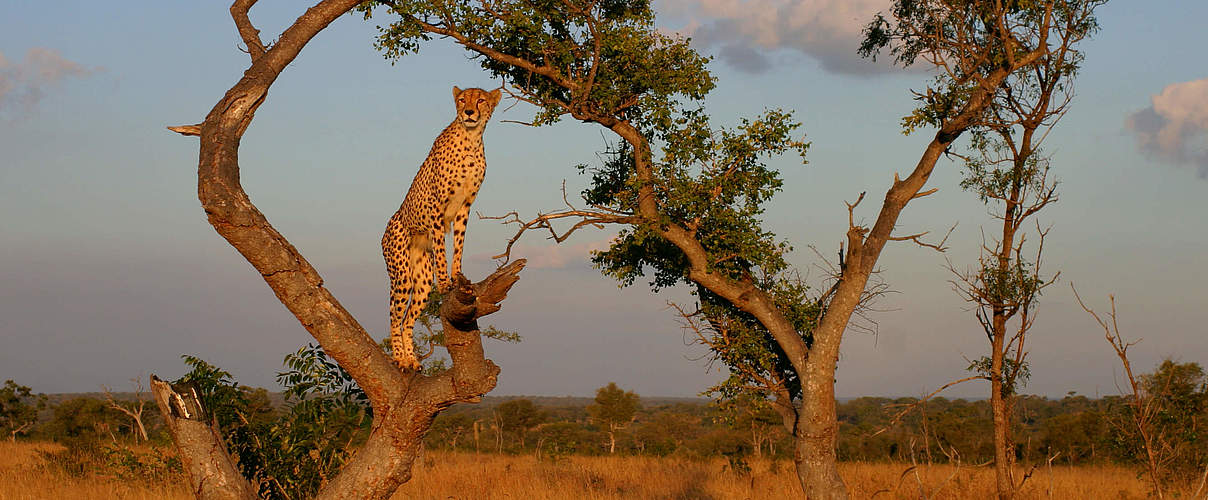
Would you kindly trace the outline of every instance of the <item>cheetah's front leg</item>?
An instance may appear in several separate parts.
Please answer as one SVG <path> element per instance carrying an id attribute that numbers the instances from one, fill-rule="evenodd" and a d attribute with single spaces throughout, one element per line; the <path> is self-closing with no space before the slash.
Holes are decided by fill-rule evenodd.
<path id="1" fill-rule="evenodd" d="M 458 210 L 454 220 L 453 228 L 454 246 L 454 252 L 452 265 L 452 272 L 449 276 L 454 276 L 461 273 L 463 248 L 470 206 L 474 198 L 473 193 L 466 201 L 462 208 Z"/>
<path id="2" fill-rule="evenodd" d="M 446 242 L 445 237 L 447 230 L 444 222 L 440 217 L 434 223 L 434 253 L 435 275 L 437 283 L 437 289 L 440 293 L 444 293 L 451 287 L 451 281 L 447 271 Z"/>

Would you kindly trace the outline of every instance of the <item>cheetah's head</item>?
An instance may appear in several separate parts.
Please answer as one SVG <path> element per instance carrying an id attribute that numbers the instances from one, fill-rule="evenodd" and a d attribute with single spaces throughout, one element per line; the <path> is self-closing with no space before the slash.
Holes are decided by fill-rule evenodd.
<path id="1" fill-rule="evenodd" d="M 457 112 L 456 121 L 468 129 L 477 129 L 484 126 L 491 116 L 495 107 L 501 99 L 501 91 L 497 89 L 489 92 L 478 88 L 472 88 L 463 90 L 454 85 L 453 90 Z"/>

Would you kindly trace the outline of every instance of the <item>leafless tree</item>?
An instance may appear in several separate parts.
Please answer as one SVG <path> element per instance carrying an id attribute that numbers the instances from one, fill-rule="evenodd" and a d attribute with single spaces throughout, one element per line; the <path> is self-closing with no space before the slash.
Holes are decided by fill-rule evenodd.
<path id="1" fill-rule="evenodd" d="M 148 441 L 148 435 L 143 422 L 143 414 L 147 401 L 144 392 L 144 387 L 142 383 L 142 376 L 131 379 L 135 386 L 135 401 L 129 404 L 123 404 L 115 400 L 109 388 L 105 386 L 102 387 L 108 406 L 128 416 L 132 421 L 131 429 L 136 441 L 140 438 L 144 441 Z"/>
<path id="2" fill-rule="evenodd" d="M 1154 495 L 1158 498 L 1165 498 L 1161 480 L 1161 462 L 1159 456 L 1160 438 L 1157 434 L 1153 420 L 1160 409 L 1159 400 L 1146 393 L 1139 378 L 1134 375 L 1127 351 L 1139 341 L 1127 342 L 1119 331 L 1114 295 L 1109 295 L 1110 309 L 1105 318 L 1086 306 L 1071 282 L 1071 288 L 1079 305 L 1089 314 L 1104 331 L 1105 339 L 1112 347 L 1124 368 L 1132 397 L 1128 402 L 1132 407 L 1130 424 L 1141 438 L 1147 469 Z"/>
<path id="3" fill-rule="evenodd" d="M 438 374 L 403 373 L 393 366 L 385 352 L 325 287 L 319 274 L 254 205 L 240 183 L 239 144 L 273 82 L 316 34 L 360 4 L 362 0 L 323 0 L 307 10 L 270 44 L 264 44 L 247 13 L 256 0 L 236 0 L 229 10 L 251 60 L 251 65 L 210 111 L 203 123 L 168 128 L 182 134 L 200 137 L 198 196 L 212 226 L 253 265 L 276 295 L 331 357 L 354 378 L 372 405 L 374 419 L 368 439 L 352 459 L 319 491 L 317 498 L 386 498 L 411 477 L 411 467 L 436 414 L 458 402 L 475 402 L 495 386 L 499 368 L 484 356 L 477 319 L 497 311 L 524 265 L 523 259 L 499 269 L 478 284 L 458 276 L 440 311 L 451 368 Z M 152 375 L 152 392 L 183 459 L 195 493 L 202 498 L 256 498 L 250 483 L 241 476 L 193 388 L 171 385 Z"/>

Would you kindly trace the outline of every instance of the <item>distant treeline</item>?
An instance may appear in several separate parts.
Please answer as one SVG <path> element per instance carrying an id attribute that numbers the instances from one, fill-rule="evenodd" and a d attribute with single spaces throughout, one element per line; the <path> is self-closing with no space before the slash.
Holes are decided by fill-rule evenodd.
<path id="1" fill-rule="evenodd" d="M 426 438 L 426 447 L 484 453 L 535 454 L 544 457 L 610 454 L 737 458 L 753 456 L 792 457 L 792 441 L 778 414 L 758 402 L 721 406 L 705 399 L 643 399 L 610 383 L 593 398 L 488 398 L 479 405 L 459 405 L 439 415 Z M 293 389 L 280 393 L 237 385 L 226 373 L 199 360 L 191 360 L 195 370 L 187 377 L 210 393 L 215 415 L 229 433 L 233 448 L 267 465 L 271 454 L 246 447 L 252 435 L 260 448 L 266 443 L 306 441 L 309 446 L 344 456 L 339 448 L 360 442 L 373 417 L 355 389 L 339 384 L 317 385 L 322 379 L 293 380 Z M 936 397 L 929 400 L 864 397 L 839 403 L 839 459 L 849 461 L 893 461 L 987 463 L 994 454 L 989 402 Z M 1136 463 L 1142 455 L 1139 437 L 1130 425 L 1131 397 L 1111 396 L 1095 399 L 1073 394 L 1060 399 L 1024 395 L 1016 398 L 1015 456 L 1024 464 L 1046 463 L 1051 457 L 1054 464 Z M 129 442 L 143 439 L 140 424 L 152 442 L 169 443 L 157 410 L 146 394 L 100 394 L 47 398 L 9 380 L 0 396 L 0 427 L 7 437 L 39 440 Z M 1208 455 L 1208 384 L 1200 364 L 1165 361 L 1144 379 L 1148 384 L 1148 396 L 1160 402 L 1152 419 L 1172 470 L 1203 471 Z M 301 364 L 295 373 L 314 372 Z"/>

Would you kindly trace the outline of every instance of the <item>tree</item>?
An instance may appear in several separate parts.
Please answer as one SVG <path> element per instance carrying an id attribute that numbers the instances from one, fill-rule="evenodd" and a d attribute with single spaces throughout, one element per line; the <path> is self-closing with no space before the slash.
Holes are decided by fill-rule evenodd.
<path id="1" fill-rule="evenodd" d="M 980 126 L 971 130 L 969 154 L 962 156 L 966 173 L 961 185 L 988 206 L 991 217 L 999 222 L 998 234 L 986 242 L 984 237 L 975 269 L 958 270 L 949 262 L 949 268 L 957 277 L 952 283 L 959 295 L 974 306 L 975 315 L 989 344 L 990 354 L 974 360 L 968 368 L 989 382 L 994 422 L 996 488 L 999 499 L 1012 499 L 1020 483 L 1014 477 L 1015 446 L 1011 430 L 1015 393 L 1029 378 L 1025 340 L 1035 321 L 1035 307 L 1043 289 L 1055 282 L 1060 273 L 1047 278 L 1041 275 L 1043 247 L 1048 231 L 1037 223 L 1034 234 L 1024 226 L 1046 206 L 1057 201 L 1056 183 L 1050 176 L 1050 159 L 1041 148 L 1044 139 L 1068 109 L 1073 96 L 1073 80 L 1084 57 L 1077 44 L 1097 30 L 1097 22 L 1091 14 L 1095 2 L 1057 2 L 1051 15 L 1065 20 L 1072 28 L 1057 31 L 1053 46 L 1026 71 L 1012 72 L 996 90 Z M 1026 240 L 1031 233 L 1037 238 L 1034 247 L 1026 250 L 1035 257 L 1025 256 Z"/>
<path id="2" fill-rule="evenodd" d="M 40 427 L 39 431 L 57 440 L 80 441 L 93 441 L 106 438 L 116 443 L 117 437 L 114 431 L 123 424 L 125 416 L 111 408 L 106 401 L 89 397 L 77 397 L 62 401 L 53 406 L 51 418 Z"/>
<path id="3" fill-rule="evenodd" d="M 1126 423 L 1117 423 L 1118 428 L 1124 433 L 1131 434 L 1135 432 L 1140 445 L 1138 455 L 1142 456 L 1150 479 L 1153 495 L 1164 499 L 1162 462 L 1161 457 L 1163 439 L 1154 423 L 1155 417 L 1160 410 L 1158 406 L 1161 400 L 1151 397 L 1145 391 L 1142 378 L 1134 375 L 1128 355 L 1128 350 L 1137 342 L 1127 342 L 1119 330 L 1114 296 L 1109 295 L 1111 309 L 1104 319 L 1084 304 L 1071 282 L 1071 288 L 1079 305 L 1089 314 L 1104 331 L 1105 338 L 1112 347 L 1124 368 L 1131 392 L 1131 396 L 1127 401 L 1128 414 Z"/>
<path id="4" fill-rule="evenodd" d="M 500 434 L 511 432 L 515 434 L 521 450 L 525 448 L 525 437 L 529 431 L 546 420 L 547 415 L 535 406 L 531 400 L 525 399 L 513 399 L 500 404 L 495 410 L 499 418 Z"/>
<path id="5" fill-rule="evenodd" d="M 723 415 L 724 420 L 734 428 L 747 433 L 750 440 L 751 449 L 756 457 L 761 457 L 765 443 L 769 454 L 774 456 L 773 439 L 775 426 L 782 425 L 783 421 L 775 411 L 767 399 L 759 397 L 753 392 L 744 392 L 741 397 L 730 399 L 724 399 L 719 402 Z"/>
<path id="6" fill-rule="evenodd" d="M 450 450 L 456 450 L 461 437 L 471 432 L 475 425 L 474 419 L 465 413 L 441 413 L 435 420 L 427 437 L 430 448 L 446 444 Z"/>
<path id="7" fill-rule="evenodd" d="M 252 265 L 278 297 L 333 360 L 343 367 L 364 393 L 374 412 L 372 429 L 363 446 L 318 492 L 317 498 L 385 498 L 410 477 L 411 466 L 435 415 L 457 402 L 475 401 L 495 386 L 499 368 L 484 357 L 477 319 L 497 311 L 524 265 L 523 260 L 501 268 L 481 282 L 473 283 L 458 275 L 441 308 L 445 346 L 451 360 L 450 368 L 437 374 L 404 374 L 393 367 L 386 353 L 323 285 L 320 275 L 255 206 L 240 184 L 239 144 L 274 81 L 313 37 L 335 20 L 361 4 L 361 0 L 322 0 L 289 25 L 272 44 L 265 44 L 247 14 L 256 0 L 235 0 L 229 11 L 252 63 L 241 77 L 219 100 L 200 124 L 169 127 L 180 134 L 199 137 L 198 195 L 212 227 Z M 152 392 L 183 459 L 194 491 L 206 497 L 253 498 L 256 491 L 239 473 L 218 432 L 209 425 L 206 408 L 188 387 L 174 387 L 152 375 Z"/>
<path id="8" fill-rule="evenodd" d="M 684 446 L 688 442 L 698 437 L 703 430 L 701 417 L 665 408 L 642 420 L 633 431 L 634 440 L 638 442 L 642 452 L 660 456 L 669 455 Z"/>
<path id="9" fill-rule="evenodd" d="M 632 391 L 626 391 L 618 387 L 613 381 L 606 386 L 598 389 L 595 398 L 595 402 L 588 406 L 587 410 L 593 422 L 603 427 L 609 438 L 609 454 L 615 453 L 617 433 L 633 422 L 637 412 L 641 407 L 640 397 Z"/>
<path id="10" fill-rule="evenodd" d="M 17 384 L 11 379 L 5 381 L 4 387 L 0 389 L 0 428 L 9 433 L 11 441 L 15 441 L 16 435 L 25 433 L 37 423 L 39 411 L 45 408 L 47 397 L 42 394 L 34 394 L 29 387 Z"/>
<path id="11" fill-rule="evenodd" d="M 135 397 L 135 401 L 131 402 L 120 402 L 116 401 L 108 387 L 102 386 L 103 392 L 110 408 L 114 409 L 124 414 L 131 419 L 131 431 L 135 436 L 136 444 L 140 437 L 144 442 L 149 439 L 143 420 L 143 414 L 147 401 L 145 398 L 141 377 L 137 377 L 131 381 L 136 385 Z"/>
<path id="12" fill-rule="evenodd" d="M 389 58 L 416 51 L 422 41 L 434 36 L 449 38 L 478 57 L 483 67 L 513 88 L 515 97 L 539 107 L 531 125 L 546 125 L 566 116 L 611 130 L 619 142 L 607 150 L 603 166 L 591 170 L 591 186 L 583 193 L 587 208 L 570 207 L 525 221 L 515 218 L 521 230 L 549 230 L 559 242 L 581 227 L 623 224 L 619 238 L 592 259 L 605 273 L 629 284 L 651 272 L 654 290 L 684 282 L 693 288 L 702 304 L 733 309 L 732 317 L 746 318 L 768 333 L 765 345 L 788 390 L 771 395 L 795 442 L 794 459 L 805 496 L 816 499 L 846 498 L 846 488 L 837 471 L 834 377 L 841 339 L 852 315 L 866 297 L 866 286 L 885 243 L 897 240 L 919 241 L 921 235 L 895 236 L 892 232 L 903 209 L 912 200 L 935 191 L 923 189 L 939 158 L 964 131 L 981 125 L 992 99 L 1009 75 L 1027 69 L 1048 52 L 1050 32 L 1082 28 L 1064 15 L 1083 3 L 1066 1 L 991 3 L 969 0 L 952 2 L 900 0 L 894 4 L 895 24 L 878 17 L 870 27 L 862 51 L 870 56 L 891 43 L 899 63 L 910 64 L 920 57 L 945 73 L 919 96 L 924 104 L 908 122 L 911 127 L 932 126 L 938 130 L 908 177 L 895 179 L 871 228 L 856 224 L 855 210 L 863 198 L 849 205 L 849 225 L 835 286 L 806 305 L 783 260 L 789 246 L 761 227 L 762 204 L 782 187 L 778 174 L 761 163 L 764 157 L 791 152 L 804 154 L 807 144 L 791 136 L 796 126 L 787 112 L 771 111 L 731 129 L 713 129 L 699 102 L 713 86 L 713 78 L 686 40 L 666 36 L 655 29 L 650 2 L 643 0 L 541 2 L 506 1 L 476 2 L 380 0 L 399 19 L 382 29 L 379 45 Z M 820 313 L 814 318 L 802 313 L 816 305 Z M 553 226 L 561 220 L 571 225 L 559 233 Z"/>
<path id="13" fill-rule="evenodd" d="M 1162 458 L 1169 480 L 1192 480 L 1202 471 L 1208 470 L 1208 403 L 1208 377 L 1200 364 L 1193 362 L 1182 363 L 1169 359 L 1164 359 L 1152 374 L 1141 375 L 1141 386 L 1146 396 L 1152 399 L 1156 408 L 1153 421 L 1156 435 L 1159 436 Z"/>

